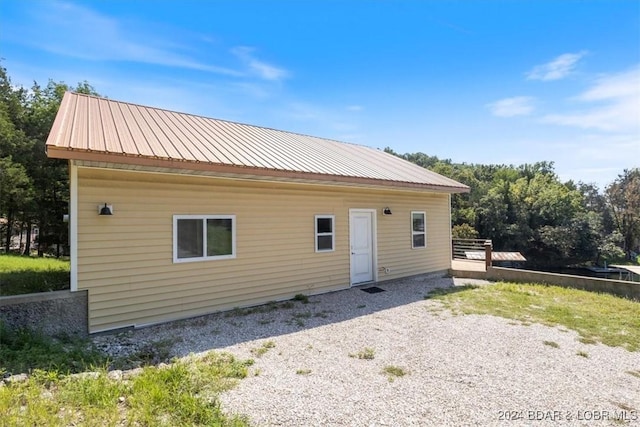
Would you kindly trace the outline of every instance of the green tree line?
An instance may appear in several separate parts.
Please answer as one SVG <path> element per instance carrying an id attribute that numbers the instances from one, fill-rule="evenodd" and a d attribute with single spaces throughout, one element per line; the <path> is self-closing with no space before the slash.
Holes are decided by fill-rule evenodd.
<path id="1" fill-rule="evenodd" d="M 31 234 L 37 228 L 37 252 L 41 256 L 50 249 L 58 256 L 68 241 L 68 227 L 63 221 L 63 215 L 68 213 L 69 190 L 68 179 L 68 169 L 66 161 L 46 158 L 45 143 L 65 91 L 69 90 L 90 94 L 96 94 L 95 90 L 86 82 L 80 83 L 75 87 L 50 81 L 44 88 L 35 82 L 29 89 L 13 85 L 5 67 L 0 68 L 0 246 L 5 252 L 9 252 L 11 244 L 11 236 L 17 233 L 25 236 L 21 253 L 31 254 Z"/>
<path id="2" fill-rule="evenodd" d="M 562 183 L 555 172 L 553 162 L 540 162 L 518 166 L 455 163 L 422 153 L 399 154 L 387 147 L 385 151 L 469 186 L 471 192 L 452 196 L 452 221 L 454 237 L 491 239 L 496 251 L 518 251 L 524 254 L 531 266 L 557 267 L 589 263 L 601 265 L 605 262 L 624 259 L 635 260 L 640 249 L 640 168 L 625 170 L 602 192 L 593 184 L 569 181 Z"/>

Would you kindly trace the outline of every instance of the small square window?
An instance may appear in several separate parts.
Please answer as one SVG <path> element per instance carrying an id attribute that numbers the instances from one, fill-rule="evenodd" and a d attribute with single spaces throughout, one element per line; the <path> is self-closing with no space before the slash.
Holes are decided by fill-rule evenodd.
<path id="1" fill-rule="evenodd" d="M 411 218 L 412 248 L 426 248 L 426 213 L 413 211 L 411 214 Z"/>
<path id="2" fill-rule="evenodd" d="M 332 215 L 315 215 L 315 252 L 326 252 L 333 251 L 335 246 L 335 238 L 334 223 L 335 217 Z"/>

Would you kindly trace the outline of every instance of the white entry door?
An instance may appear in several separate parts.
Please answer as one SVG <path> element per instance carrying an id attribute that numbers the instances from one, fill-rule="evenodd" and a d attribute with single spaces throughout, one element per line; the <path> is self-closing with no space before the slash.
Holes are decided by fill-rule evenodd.
<path id="1" fill-rule="evenodd" d="M 351 285 L 355 284 L 374 281 L 374 210 L 350 210 L 350 217 L 351 275 Z"/>

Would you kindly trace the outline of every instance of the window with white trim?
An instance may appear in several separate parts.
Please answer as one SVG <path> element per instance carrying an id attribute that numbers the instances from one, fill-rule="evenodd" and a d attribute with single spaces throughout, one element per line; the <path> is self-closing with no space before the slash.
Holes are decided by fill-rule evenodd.
<path id="1" fill-rule="evenodd" d="M 173 263 L 236 258 L 236 242 L 235 215 L 173 215 Z"/>
<path id="2" fill-rule="evenodd" d="M 411 211 L 411 224 L 412 244 L 412 248 L 426 248 L 426 213 L 419 211 Z"/>
<path id="3" fill-rule="evenodd" d="M 335 245 L 335 215 L 315 215 L 315 252 L 325 252 L 334 251 Z"/>

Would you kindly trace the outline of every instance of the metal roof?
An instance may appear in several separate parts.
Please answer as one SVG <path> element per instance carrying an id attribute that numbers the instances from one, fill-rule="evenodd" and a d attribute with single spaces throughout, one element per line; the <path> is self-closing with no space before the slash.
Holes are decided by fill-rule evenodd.
<path id="1" fill-rule="evenodd" d="M 214 172 L 297 179 L 317 180 L 397 187 L 408 187 L 455 193 L 470 191 L 467 186 L 377 149 L 338 141 L 216 119 L 208 118 L 75 93 L 66 92 L 46 144 L 48 157 L 68 159 Z"/>
<path id="2" fill-rule="evenodd" d="M 619 269 L 623 269 L 631 272 L 637 275 L 640 275 L 640 266 L 626 265 L 611 265 L 609 266 L 614 267 Z"/>

